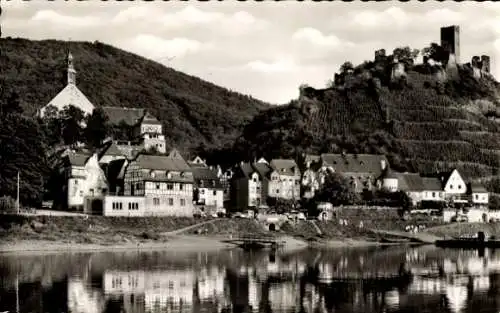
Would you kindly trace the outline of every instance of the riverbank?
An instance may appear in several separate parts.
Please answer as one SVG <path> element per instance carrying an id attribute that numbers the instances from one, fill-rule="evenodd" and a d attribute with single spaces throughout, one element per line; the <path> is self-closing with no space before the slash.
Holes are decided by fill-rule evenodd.
<path id="1" fill-rule="evenodd" d="M 131 218 L 127 217 L 79 216 L 28 216 L 2 215 L 0 222 L 0 252 L 39 251 L 103 251 L 123 249 L 164 249 L 204 251 L 234 247 L 234 245 L 223 241 L 233 237 L 249 236 L 256 237 L 278 237 L 286 242 L 285 249 L 301 249 L 309 246 L 322 247 L 355 247 L 379 245 L 387 245 L 392 238 L 388 235 L 377 234 L 373 229 L 402 229 L 405 225 L 394 211 L 364 210 L 345 211 L 341 216 L 349 220 L 349 225 L 340 225 L 335 221 L 309 221 L 287 222 L 280 224 L 276 231 L 269 231 L 270 226 L 253 219 L 214 219 L 202 220 L 191 218 L 161 217 Z M 364 221 L 365 227 L 359 227 L 359 221 Z"/>
<path id="2" fill-rule="evenodd" d="M 4 243 L 0 244 L 0 253 L 14 253 L 18 254 L 41 253 L 89 252 L 111 252 L 127 250 L 148 251 L 152 251 L 169 250 L 177 252 L 207 252 L 238 247 L 234 244 L 225 242 L 228 238 L 219 236 L 205 236 L 177 235 L 160 242 L 156 241 L 133 242 L 117 244 L 96 244 L 84 243 L 64 242 L 40 240 L 23 240 Z M 309 242 L 291 237 L 286 236 L 279 238 L 285 242 L 282 249 L 288 252 L 305 249 L 309 247 L 322 248 L 343 248 L 354 247 L 358 248 L 374 246 L 378 246 L 395 245 L 395 244 L 364 240 L 347 239 L 343 240 L 334 239 Z"/>

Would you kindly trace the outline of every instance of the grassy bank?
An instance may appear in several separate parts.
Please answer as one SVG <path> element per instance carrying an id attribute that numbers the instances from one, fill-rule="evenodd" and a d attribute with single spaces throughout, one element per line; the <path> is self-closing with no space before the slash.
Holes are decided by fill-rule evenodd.
<path id="1" fill-rule="evenodd" d="M 476 235 L 480 230 L 484 232 L 490 236 L 494 236 L 500 239 L 500 224 L 496 223 L 454 223 L 446 225 L 439 226 L 428 229 L 427 232 L 437 236 L 444 237 L 458 237 L 466 235 Z"/>
<path id="2" fill-rule="evenodd" d="M 409 221 L 402 221 L 395 210 L 377 209 L 343 208 L 338 211 L 338 217 L 347 221 L 348 225 L 339 225 L 338 221 L 308 221 L 288 222 L 281 224 L 278 231 L 269 231 L 267 226 L 253 219 L 225 219 L 203 220 L 191 218 L 161 217 L 152 217 L 136 218 L 91 216 L 87 218 L 79 216 L 26 216 L 4 215 L 0 216 L 0 240 L 3 245 L 13 245 L 24 242 L 33 245 L 39 242 L 51 247 L 60 244 L 64 246 L 72 245 L 105 246 L 116 246 L 155 245 L 169 242 L 174 245 L 172 238 L 176 235 L 187 235 L 216 240 L 221 237 L 255 236 L 262 237 L 282 236 L 310 243 L 320 243 L 326 241 L 343 241 L 354 240 L 368 242 L 379 242 L 382 238 L 389 239 L 387 235 L 374 234 L 370 229 L 387 230 L 403 230 L 407 225 L 424 224 L 428 227 L 439 225 L 441 223 L 431 221 L 427 218 L 414 219 Z M 361 221 L 364 227 L 359 227 Z"/>
<path id="3" fill-rule="evenodd" d="M 91 216 L 86 219 L 79 216 L 26 216 L 4 215 L 0 219 L 0 239 L 2 243 L 29 240 L 55 241 L 63 243 L 108 244 L 118 244 L 123 243 L 166 240 L 160 233 L 171 231 L 197 223 L 198 221 L 192 218 L 156 217 L 138 218 Z"/>

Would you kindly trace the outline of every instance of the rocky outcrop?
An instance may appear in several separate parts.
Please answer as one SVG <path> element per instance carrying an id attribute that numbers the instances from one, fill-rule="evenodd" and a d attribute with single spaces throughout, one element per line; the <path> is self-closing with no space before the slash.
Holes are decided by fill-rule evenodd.
<path id="1" fill-rule="evenodd" d="M 396 60 L 395 61 L 391 70 L 391 83 L 395 83 L 401 80 L 402 79 L 406 79 L 407 77 L 407 73 L 406 73 L 404 64 Z"/>

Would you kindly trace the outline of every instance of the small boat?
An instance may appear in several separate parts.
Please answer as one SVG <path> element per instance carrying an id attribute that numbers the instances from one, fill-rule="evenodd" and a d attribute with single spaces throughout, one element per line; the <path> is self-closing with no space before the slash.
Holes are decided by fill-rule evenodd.
<path id="1" fill-rule="evenodd" d="M 411 239 L 405 238 L 388 238 L 384 237 L 380 239 L 380 243 L 390 243 L 397 244 L 410 243 L 412 242 Z"/>
<path id="2" fill-rule="evenodd" d="M 478 232 L 477 237 L 471 238 L 467 238 L 462 237 L 451 239 L 438 240 L 434 243 L 437 247 L 448 248 L 477 249 L 486 248 L 500 248 L 500 241 L 492 237 L 487 239 L 484 232 Z"/>

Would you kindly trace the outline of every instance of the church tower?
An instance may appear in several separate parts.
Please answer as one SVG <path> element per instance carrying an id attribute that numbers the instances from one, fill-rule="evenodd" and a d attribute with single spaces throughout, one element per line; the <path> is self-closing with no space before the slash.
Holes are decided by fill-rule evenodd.
<path id="1" fill-rule="evenodd" d="M 73 58 L 71 52 L 68 52 L 67 65 L 68 65 L 67 74 L 67 81 L 68 85 L 76 85 L 76 70 L 74 69 Z"/>

